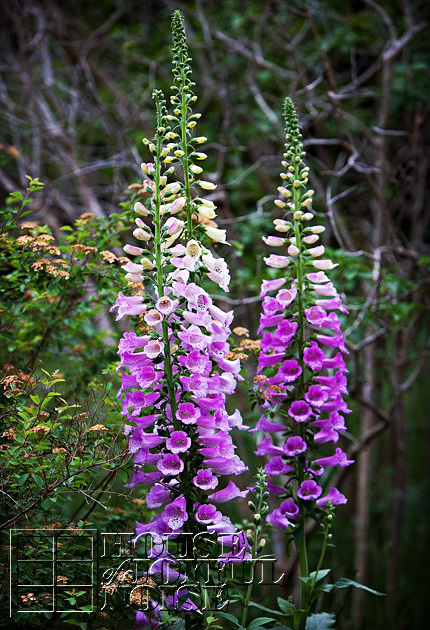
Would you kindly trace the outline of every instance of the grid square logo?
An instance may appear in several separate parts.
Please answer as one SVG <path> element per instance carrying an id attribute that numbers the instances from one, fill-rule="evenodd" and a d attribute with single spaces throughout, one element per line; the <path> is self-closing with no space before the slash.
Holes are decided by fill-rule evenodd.
<path id="1" fill-rule="evenodd" d="M 49 612 L 93 612 L 97 610 L 98 596 L 98 533 L 96 529 L 68 528 L 70 529 L 10 529 L 10 615 L 16 612 L 30 614 Z"/>

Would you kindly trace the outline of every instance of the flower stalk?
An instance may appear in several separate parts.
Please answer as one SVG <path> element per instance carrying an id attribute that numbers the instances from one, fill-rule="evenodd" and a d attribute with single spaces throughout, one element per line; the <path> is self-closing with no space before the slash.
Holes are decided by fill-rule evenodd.
<path id="1" fill-rule="evenodd" d="M 313 587 L 310 583 L 305 528 L 308 519 L 324 512 L 328 506 L 346 503 L 346 497 L 335 488 L 330 488 L 330 475 L 326 469 L 337 465 L 347 466 L 353 463 L 339 447 L 334 454 L 321 457 L 321 450 L 326 451 L 331 443 L 337 444 L 341 432 L 346 430 L 344 414 L 351 413 L 342 397 L 347 396 L 344 355 L 348 354 L 344 342 L 337 310 L 346 314 L 340 296 L 324 272 L 336 266 L 329 259 L 321 260 L 325 247 L 316 244 L 324 227 L 308 225 L 314 216 L 311 211 L 313 191 L 307 189 L 309 169 L 305 165 L 302 139 L 293 102 L 287 98 L 284 105 L 286 139 L 283 166 L 285 170 L 281 175 L 280 197 L 274 204 L 285 211 L 284 217 L 274 220 L 275 230 L 281 235 L 264 237 L 266 245 L 287 249 L 286 254 L 272 254 L 264 260 L 268 266 L 282 271 L 282 276 L 263 281 L 261 295 L 263 299 L 259 333 L 263 333 L 254 393 L 264 412 L 254 430 L 264 433 L 255 454 L 269 458 L 264 468 L 269 477 L 268 491 L 281 498 L 280 506 L 267 516 L 267 521 L 273 526 L 281 528 L 294 538 L 299 557 L 302 580 L 299 607 L 306 612 L 294 620 L 297 630 L 305 630 Z"/>
<path id="2" fill-rule="evenodd" d="M 123 414 L 127 419 L 126 431 L 129 436 L 129 451 L 133 453 L 136 469 L 128 486 L 147 485 L 146 502 L 148 507 L 158 512 L 149 523 L 137 523 L 135 543 L 142 537 L 150 536 L 154 544 L 148 554 L 148 577 L 161 581 L 163 589 L 177 581 L 191 583 L 199 594 L 196 601 L 192 591 L 182 587 L 166 595 L 166 604 L 185 614 L 186 628 L 196 627 L 211 609 L 209 593 L 197 572 L 198 559 L 184 537 L 204 532 L 223 537 L 223 547 L 233 547 L 220 558 L 225 562 L 235 554 L 233 534 L 237 531 L 229 517 L 224 515 L 217 505 L 246 496 L 248 490 L 241 490 L 231 479 L 221 487 L 224 475 L 239 475 L 248 469 L 235 453 L 236 448 L 230 434 L 233 428 L 245 429 L 239 411 L 229 414 L 226 409 L 226 398 L 234 393 L 240 377 L 240 360 L 229 358 L 229 339 L 233 312 L 224 312 L 215 304 L 201 283 L 202 274 L 226 291 L 230 278 L 225 260 L 214 256 L 206 244 L 210 239 L 225 242 L 225 234 L 214 225 L 215 204 L 196 195 L 195 186 L 205 189 L 207 182 L 195 181 L 191 173 L 203 171 L 192 162 L 194 143 L 201 144 L 205 139 L 191 137 L 195 122 L 190 104 L 196 97 L 190 95 L 191 85 L 183 17 L 176 11 L 173 20 L 174 58 L 173 115 L 169 114 L 162 92 L 155 90 L 153 94 L 156 108 L 156 132 L 153 140 L 143 139 L 151 152 L 153 162 L 143 164 L 145 198 L 135 204 L 137 227 L 132 234 L 146 246 L 126 245 L 124 249 L 131 256 L 146 255 L 138 262 L 128 261 L 124 267 L 132 292 L 129 297 L 120 293 L 113 309 L 118 309 L 117 320 L 126 315 L 138 317 L 136 330 L 142 335 L 127 331 L 119 345 Z M 155 603 L 151 618 L 139 610 L 137 620 L 148 623 L 163 619 L 163 607 Z M 186 544 L 187 574 L 182 576 L 179 557 L 183 557 Z M 169 539 L 177 542 L 176 553 L 163 545 Z M 209 227 L 203 223 L 207 216 L 211 217 Z M 193 221 L 202 223 L 194 228 Z"/>

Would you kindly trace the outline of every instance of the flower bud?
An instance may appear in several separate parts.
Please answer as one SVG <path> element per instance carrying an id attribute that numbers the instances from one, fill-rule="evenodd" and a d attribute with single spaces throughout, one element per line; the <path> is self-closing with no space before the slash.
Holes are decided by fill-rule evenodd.
<path id="1" fill-rule="evenodd" d="M 273 222 L 275 226 L 275 230 L 279 232 L 283 232 L 285 233 L 289 232 L 291 227 L 285 220 L 279 219 L 275 219 Z"/>
<path id="2" fill-rule="evenodd" d="M 143 249 L 134 245 L 126 244 L 123 248 L 124 252 L 130 255 L 139 255 L 143 253 Z"/>
<path id="3" fill-rule="evenodd" d="M 199 136 L 199 137 L 194 138 L 194 141 L 199 144 L 205 143 L 207 141 L 207 137 L 203 136 Z"/>
<path id="4" fill-rule="evenodd" d="M 308 221 L 309 221 L 314 218 L 313 217 L 314 215 L 312 213 L 308 212 L 303 215 L 303 220 Z"/>
<path id="5" fill-rule="evenodd" d="M 200 199 L 199 197 L 198 201 L 200 202 L 201 206 L 204 206 L 209 208 L 215 210 L 216 208 L 215 204 L 210 200 L 206 199 Z M 197 202 L 197 199 L 196 200 Z"/>
<path id="6" fill-rule="evenodd" d="M 145 241 L 149 241 L 151 238 L 152 234 L 139 227 L 140 228 L 136 228 L 133 232 L 133 236 L 138 240 Z"/>
<path id="7" fill-rule="evenodd" d="M 303 239 L 304 242 L 308 245 L 310 245 L 318 241 L 319 240 L 319 236 L 316 234 L 311 234 L 313 235 L 305 236 Z"/>
<path id="8" fill-rule="evenodd" d="M 195 152 L 193 155 L 194 158 L 198 160 L 205 160 L 207 158 L 207 154 L 200 152 Z"/>
<path id="9" fill-rule="evenodd" d="M 252 501 L 248 501 L 248 505 L 250 509 L 254 512 L 256 511 L 256 507 L 254 503 Z"/>
<path id="10" fill-rule="evenodd" d="M 338 266 L 338 264 L 334 264 L 331 260 L 327 259 L 322 259 L 324 260 L 313 260 L 312 265 L 317 269 L 325 271 L 326 270 L 330 270 Z"/>
<path id="11" fill-rule="evenodd" d="M 277 189 L 284 197 L 288 199 L 291 198 L 292 194 L 291 193 L 287 188 L 283 186 L 279 186 Z"/>
<path id="12" fill-rule="evenodd" d="M 276 199 L 274 202 L 277 207 L 282 208 L 282 209 L 286 207 L 286 203 L 279 199 Z"/>
<path id="13" fill-rule="evenodd" d="M 312 233 L 315 234 L 319 234 L 325 231 L 325 227 L 320 225 L 316 226 L 313 226 L 310 228 Z"/>
<path id="14" fill-rule="evenodd" d="M 312 199 L 308 197 L 305 200 L 301 205 L 306 208 L 312 205 Z"/>
<path id="15" fill-rule="evenodd" d="M 165 158 L 169 153 L 169 149 L 166 145 L 166 147 L 163 147 L 162 151 L 161 149 L 161 154 L 160 154 L 162 158 Z"/>
<path id="16" fill-rule="evenodd" d="M 145 217 L 149 215 L 149 212 L 147 208 L 140 202 L 136 202 L 134 206 L 134 211 L 141 216 L 143 216 Z"/>
<path id="17" fill-rule="evenodd" d="M 189 170 L 193 173 L 197 175 L 203 172 L 203 168 L 202 168 L 197 165 L 190 165 Z"/>
<path id="18" fill-rule="evenodd" d="M 145 223 L 138 217 L 135 220 L 136 225 L 141 228 L 146 229 L 147 229 L 147 227 Z"/>
<path id="19" fill-rule="evenodd" d="M 300 250 L 293 244 L 292 244 L 288 247 L 288 251 L 287 249 L 289 255 L 295 257 L 293 256 L 297 256 L 300 252 Z"/>
<path id="20" fill-rule="evenodd" d="M 289 265 L 289 261 L 287 257 L 285 256 L 281 256 L 273 254 L 272 254 L 268 257 L 263 258 L 264 262 L 269 266 L 275 268 L 284 268 L 288 266 Z"/>
<path id="21" fill-rule="evenodd" d="M 337 296 L 337 292 L 335 287 L 334 287 L 333 283 L 329 282 L 328 283 L 322 284 L 311 285 L 311 287 L 315 292 L 318 295 L 324 297 L 333 297 Z"/>
<path id="22" fill-rule="evenodd" d="M 200 215 L 205 218 L 209 219 L 213 219 L 217 216 L 213 209 L 210 208 L 205 206 L 199 206 L 198 211 L 199 215 Z"/>
<path id="23" fill-rule="evenodd" d="M 173 217 L 170 217 L 165 223 L 163 227 L 163 228 L 168 231 L 166 232 L 171 236 L 175 235 L 181 232 L 184 226 L 184 222 L 180 220 Z"/>
<path id="24" fill-rule="evenodd" d="M 206 190 L 212 190 L 216 189 L 217 185 L 211 182 L 200 180 L 198 183 L 199 187 L 200 187 Z"/>
<path id="25" fill-rule="evenodd" d="M 186 203 L 186 198 L 184 197 L 180 197 L 170 204 L 169 203 L 166 207 L 168 212 L 172 215 L 177 213 L 181 210 L 182 210 Z"/>
<path id="26" fill-rule="evenodd" d="M 313 257 L 318 257 L 324 254 L 325 250 L 325 247 L 322 245 L 318 245 L 320 246 L 317 246 L 308 250 L 308 253 Z"/>
<path id="27" fill-rule="evenodd" d="M 299 188 L 301 184 L 301 183 L 298 179 L 294 180 L 293 184 L 294 188 Z"/>
<path id="28" fill-rule="evenodd" d="M 125 280 L 130 283 L 135 284 L 139 284 L 143 282 L 143 276 L 130 273 L 127 273 L 125 276 Z"/>
<path id="29" fill-rule="evenodd" d="M 141 166 L 141 168 L 144 174 L 148 176 L 150 176 L 155 171 L 154 164 L 152 163 L 142 163 Z"/>
<path id="30" fill-rule="evenodd" d="M 172 196 L 173 195 L 180 191 L 181 187 L 181 186 L 179 182 L 173 182 L 171 183 L 166 185 L 164 189 L 160 191 L 163 196 L 168 194 L 169 192 Z"/>
<path id="31" fill-rule="evenodd" d="M 293 216 L 295 220 L 300 220 L 302 218 L 303 214 L 304 213 L 300 210 L 294 212 Z"/>
<path id="32" fill-rule="evenodd" d="M 143 257 L 140 262 L 144 270 L 150 270 L 154 269 L 155 266 L 150 259 Z"/>
<path id="33" fill-rule="evenodd" d="M 120 266 L 127 272 L 133 274 L 138 274 L 142 273 L 143 269 L 143 265 L 134 263 L 130 261 L 124 265 Z"/>
<path id="34" fill-rule="evenodd" d="M 253 531 L 249 529 L 246 532 L 247 539 L 248 543 L 252 546 L 254 542 L 254 540 Z"/>
<path id="35" fill-rule="evenodd" d="M 217 242 L 224 244 L 228 244 L 226 240 L 226 230 L 224 230 L 210 226 L 204 226 L 207 235 L 212 241 Z"/>
<path id="36" fill-rule="evenodd" d="M 285 241 L 286 240 L 280 237 L 272 236 L 264 237 L 263 235 L 263 240 L 267 245 L 271 246 L 278 247 L 283 245 Z"/>

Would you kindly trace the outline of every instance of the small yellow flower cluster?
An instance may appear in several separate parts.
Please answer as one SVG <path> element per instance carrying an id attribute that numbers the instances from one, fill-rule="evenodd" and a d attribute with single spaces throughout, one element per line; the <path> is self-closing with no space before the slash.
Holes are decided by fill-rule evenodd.
<path id="1" fill-rule="evenodd" d="M 34 595 L 33 593 L 29 593 L 26 595 L 22 595 L 20 596 L 22 601 L 24 604 L 28 604 L 37 603 L 38 601 Z"/>
<path id="2" fill-rule="evenodd" d="M 2 437 L 6 438 L 12 441 L 16 441 L 16 437 L 17 433 L 15 429 L 11 428 L 7 428 L 2 434 Z"/>
<path id="3" fill-rule="evenodd" d="M 30 385 L 34 384 L 34 379 L 17 368 L 12 365 L 6 364 L 2 368 L 7 372 L 13 372 L 13 374 L 6 376 L 2 381 L 3 388 L 6 394 L 14 394 L 21 393 L 25 389 L 25 385 Z"/>
<path id="4" fill-rule="evenodd" d="M 44 258 L 39 258 L 36 262 L 32 263 L 31 267 L 37 271 L 42 270 L 51 275 L 61 278 L 68 280 L 70 276 L 70 274 L 60 267 L 67 267 L 67 262 L 62 259 L 55 259 L 51 260 Z"/>
<path id="5" fill-rule="evenodd" d="M 97 252 L 97 249 L 94 247 L 78 243 L 74 245 L 70 248 L 76 253 L 82 253 L 86 255 L 90 254 L 91 253 Z"/>
<path id="6" fill-rule="evenodd" d="M 46 433 L 50 431 L 50 428 L 46 426 L 42 425 L 38 425 L 30 429 L 30 432 L 37 434 L 40 438 L 41 437 Z"/>
<path id="7" fill-rule="evenodd" d="M 126 264 L 131 261 L 126 257 L 119 257 L 117 256 L 112 252 L 108 250 L 104 250 L 100 252 L 100 254 L 105 262 L 111 264 L 114 262 L 118 262 L 121 264 Z"/>
<path id="8" fill-rule="evenodd" d="M 244 339 L 240 341 L 240 346 L 249 351 L 260 351 L 260 346 L 261 340 Z"/>

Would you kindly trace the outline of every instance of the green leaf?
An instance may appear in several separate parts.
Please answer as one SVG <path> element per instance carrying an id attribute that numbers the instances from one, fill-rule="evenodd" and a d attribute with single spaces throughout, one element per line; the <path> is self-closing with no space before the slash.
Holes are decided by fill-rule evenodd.
<path id="1" fill-rule="evenodd" d="M 259 617 L 255 619 L 248 625 L 248 626 L 247 630 L 253 630 L 259 626 L 262 626 L 274 620 L 270 617 Z"/>
<path id="2" fill-rule="evenodd" d="M 23 194 L 21 192 L 17 191 L 10 193 L 10 195 L 9 196 L 13 198 L 18 200 L 22 200 L 23 198 Z"/>
<path id="3" fill-rule="evenodd" d="M 318 571 L 318 573 L 315 571 L 314 571 L 310 573 L 310 578 L 315 579 L 316 574 L 318 576 L 316 580 L 316 582 L 323 579 L 324 578 L 331 572 L 331 569 L 322 569 Z"/>
<path id="4" fill-rule="evenodd" d="M 266 612 L 277 615 L 281 614 L 280 612 L 269 608 L 262 605 L 254 602 L 250 602 L 249 604 L 250 608 L 251 606 L 263 611 Z"/>
<path id="5" fill-rule="evenodd" d="M 281 611 L 287 615 L 293 615 L 296 610 L 296 609 L 295 605 L 291 602 L 282 598 L 278 597 L 277 602 L 279 607 Z"/>
<path id="6" fill-rule="evenodd" d="M 303 534 L 303 526 L 299 526 L 294 528 L 294 532 L 293 534 L 295 545 L 297 550 L 300 549 L 300 544 Z"/>
<path id="7" fill-rule="evenodd" d="M 379 592 L 355 581 L 346 578 L 342 578 L 336 582 L 333 586 L 333 588 L 346 588 L 351 586 L 365 590 L 373 594 L 380 596 L 385 596 L 385 593 Z"/>
<path id="8" fill-rule="evenodd" d="M 325 593 L 330 593 L 333 589 L 335 586 L 332 584 L 321 584 L 317 586 L 316 586 L 313 592 L 313 594 L 316 594 L 324 592 Z"/>
<path id="9" fill-rule="evenodd" d="M 334 630 L 336 620 L 334 614 L 324 613 L 319 613 L 317 614 L 312 614 L 307 620 L 306 626 L 306 630 Z"/>
<path id="10" fill-rule="evenodd" d="M 225 613 L 221 611 L 217 611 L 216 613 L 217 615 L 227 619 L 233 623 L 236 626 L 240 628 L 242 627 L 238 620 L 235 616 L 228 613 Z"/>
<path id="11" fill-rule="evenodd" d="M 43 480 L 41 476 L 35 473 L 33 473 L 33 479 L 34 481 L 40 489 L 43 485 Z"/>
<path id="12" fill-rule="evenodd" d="M 35 395 L 30 395 L 31 400 L 37 405 L 39 405 L 40 401 L 39 396 Z"/>
<path id="13" fill-rule="evenodd" d="M 302 577 L 300 576 L 299 578 L 303 583 L 308 584 L 314 582 L 314 581 L 316 573 L 314 570 L 308 577 Z M 318 582 L 324 578 L 330 573 L 331 569 L 323 569 L 319 571 L 318 572 L 318 576 L 316 582 Z"/>
<path id="14" fill-rule="evenodd" d="M 26 473 L 21 475 L 20 475 L 18 479 L 18 483 L 21 487 L 25 483 L 29 475 Z"/>

